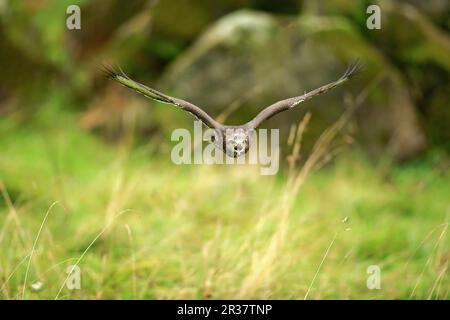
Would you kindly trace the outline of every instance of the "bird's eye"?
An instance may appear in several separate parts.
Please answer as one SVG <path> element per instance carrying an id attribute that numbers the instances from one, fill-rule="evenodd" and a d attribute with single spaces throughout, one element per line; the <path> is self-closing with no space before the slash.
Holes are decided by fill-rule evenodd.
<path id="1" fill-rule="evenodd" d="M 215 135 L 212 135 L 211 137 L 211 141 L 214 142 L 215 140 Z"/>

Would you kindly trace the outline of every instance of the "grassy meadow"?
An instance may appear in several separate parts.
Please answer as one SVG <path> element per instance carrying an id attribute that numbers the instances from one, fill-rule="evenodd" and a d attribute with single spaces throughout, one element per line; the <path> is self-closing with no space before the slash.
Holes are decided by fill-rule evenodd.
<path id="1" fill-rule="evenodd" d="M 151 144 L 135 144 L 132 131 L 116 144 L 105 143 L 91 133 L 80 128 L 74 115 L 43 110 L 35 123 L 26 126 L 12 116 L 0 119 L 0 299 L 202 299 L 241 298 L 272 299 L 448 299 L 450 284 L 448 270 L 450 247 L 448 236 L 450 181 L 447 158 L 435 150 L 412 162 L 397 166 L 387 161 L 371 162 L 355 148 L 349 147 L 335 156 L 332 165 L 327 163 L 336 133 L 325 132 L 312 153 L 303 155 L 301 148 L 301 129 L 289 148 L 304 161 L 273 176 L 261 176 L 256 166 L 174 165 L 170 160 L 170 147 L 156 153 Z M 381 289 L 367 289 L 368 268 L 372 265 L 379 266 L 381 274 Z M 81 289 L 69 290 L 65 284 L 72 265 L 80 267 Z"/>

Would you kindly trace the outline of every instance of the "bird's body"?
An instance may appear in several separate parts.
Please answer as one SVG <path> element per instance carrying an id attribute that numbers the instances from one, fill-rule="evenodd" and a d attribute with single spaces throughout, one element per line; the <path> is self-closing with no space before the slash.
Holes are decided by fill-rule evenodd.
<path id="1" fill-rule="evenodd" d="M 244 154 L 249 150 L 254 129 L 249 126 L 244 125 L 242 126 L 223 126 L 220 128 L 215 130 L 214 140 L 213 143 L 220 149 L 229 156 L 235 158 L 240 156 Z"/>
<path id="2" fill-rule="evenodd" d="M 122 72 L 120 73 L 105 67 L 105 72 L 108 77 L 137 92 L 142 94 L 147 97 L 161 102 L 174 105 L 192 114 L 210 128 L 215 130 L 212 136 L 211 142 L 229 156 L 236 158 L 246 153 L 249 149 L 252 142 L 253 131 L 264 121 L 281 112 L 288 110 L 309 99 L 315 96 L 323 93 L 345 82 L 360 69 L 360 65 L 357 60 L 354 64 L 350 65 L 345 73 L 336 81 L 323 86 L 299 96 L 279 101 L 262 110 L 255 118 L 243 125 L 237 126 L 224 125 L 219 123 L 210 116 L 202 109 L 186 101 L 166 95 L 156 90 L 139 83 L 131 79 Z"/>

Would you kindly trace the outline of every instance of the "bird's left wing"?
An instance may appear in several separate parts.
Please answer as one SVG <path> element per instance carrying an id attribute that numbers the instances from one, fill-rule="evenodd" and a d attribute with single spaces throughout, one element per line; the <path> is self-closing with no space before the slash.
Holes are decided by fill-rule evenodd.
<path id="1" fill-rule="evenodd" d="M 305 101 L 315 96 L 323 93 L 345 82 L 352 76 L 359 71 L 361 67 L 361 63 L 357 59 L 353 64 L 348 67 L 346 71 L 338 80 L 323 86 L 299 96 L 279 101 L 273 104 L 266 108 L 257 115 L 254 119 L 247 123 L 247 125 L 253 128 L 257 127 L 264 121 L 270 118 L 279 113 L 287 110 L 292 108 Z"/>
<path id="2" fill-rule="evenodd" d="M 103 71 L 108 78 L 114 80 L 118 82 L 124 86 L 129 88 L 151 99 L 159 101 L 165 103 L 174 105 L 194 115 L 198 119 L 202 121 L 205 125 L 211 128 L 217 128 L 221 125 L 216 121 L 203 110 L 197 106 L 184 100 L 172 97 L 162 93 L 143 84 L 137 82 L 131 79 L 125 74 L 121 71 L 117 72 L 111 68 L 107 67 L 103 67 Z"/>

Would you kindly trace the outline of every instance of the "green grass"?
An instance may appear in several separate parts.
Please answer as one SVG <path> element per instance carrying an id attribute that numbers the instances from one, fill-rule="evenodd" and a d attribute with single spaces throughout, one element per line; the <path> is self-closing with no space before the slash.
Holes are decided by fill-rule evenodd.
<path id="1" fill-rule="evenodd" d="M 398 167 L 385 163 L 374 165 L 358 154 L 340 155 L 334 164 L 309 172 L 296 189 L 285 174 L 261 176 L 256 168 L 243 166 L 175 166 L 170 161 L 170 151 L 155 156 L 148 145 L 130 148 L 129 139 L 116 145 L 107 145 L 94 136 L 78 128 L 75 119 L 63 116 L 54 124 L 19 125 L 10 119 L 0 119 L 0 179 L 4 185 L 0 205 L 0 298 L 8 299 L 44 299 L 98 298 L 102 299 L 233 298 L 318 299 L 322 298 L 359 299 L 447 299 L 450 286 L 448 271 L 450 248 L 448 234 L 450 181 L 448 171 L 439 165 L 445 161 L 431 157 Z M 81 271 L 81 290 L 69 290 L 64 285 L 67 267 L 77 261 Z M 381 267 L 381 290 L 370 290 L 366 287 L 367 269 L 371 264 Z M 43 285 L 39 291 L 30 286 L 38 281 Z M 32 248 L 41 226 L 42 230 L 32 253 Z"/>

